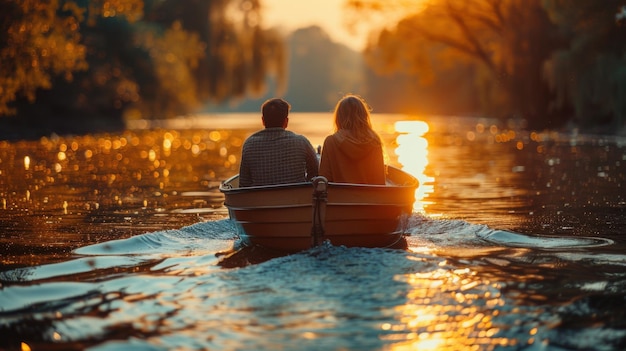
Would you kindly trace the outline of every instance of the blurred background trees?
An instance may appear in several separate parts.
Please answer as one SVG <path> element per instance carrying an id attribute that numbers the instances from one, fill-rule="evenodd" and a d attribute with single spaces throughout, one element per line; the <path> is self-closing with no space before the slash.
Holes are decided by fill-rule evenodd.
<path id="1" fill-rule="evenodd" d="M 216 106 L 229 106 L 223 110 L 258 111 L 258 105 L 268 96 L 284 96 L 294 105 L 294 111 L 329 111 L 342 94 L 350 92 L 364 95 L 377 112 L 418 114 L 475 115 L 522 121 L 531 129 L 556 128 L 568 124 L 592 131 L 626 131 L 626 0 L 420 0 L 343 0 L 356 22 L 367 23 L 371 16 L 401 13 L 398 21 L 380 29 L 362 54 L 333 42 L 331 36 L 318 27 L 303 28 L 288 35 L 262 25 L 262 0 L 0 0 L 0 138 L 36 136 L 51 131 L 78 133 L 123 128 L 125 119 L 158 119 L 211 110 Z"/>
<path id="2" fill-rule="evenodd" d="M 209 101 L 220 101 L 230 97 L 264 92 L 267 75 L 275 75 L 279 84 L 284 84 L 285 50 L 282 38 L 275 33 L 262 27 L 259 0 L 28 0 L 21 1 L 0 0 L 0 60 L 0 115 L 9 116 L 15 133 L 29 129 L 56 129 L 72 132 L 96 129 L 119 129 L 124 119 L 143 118 L 167 118 L 195 111 Z M 33 120 L 43 123 L 32 126 Z"/>
<path id="3" fill-rule="evenodd" d="M 545 64 L 545 74 L 551 88 L 557 94 L 551 103 L 556 107 L 569 106 L 573 109 L 575 122 L 582 127 L 587 129 L 599 124 L 608 124 L 622 130 L 626 127 L 626 2 L 615 0 L 596 1 L 576 0 L 543 0 L 544 6 L 551 19 L 558 27 L 559 33 L 567 44 L 553 50 Z"/>
<path id="4" fill-rule="evenodd" d="M 365 53 L 371 66 L 380 73 L 410 75 L 407 84 L 428 95 L 444 86 L 448 86 L 446 100 L 462 100 L 464 96 L 479 106 L 475 112 L 503 118 L 523 118 L 532 129 L 558 127 L 569 121 L 587 128 L 601 124 L 624 129 L 626 106 L 626 51 L 626 0 L 591 1 L 587 0 L 448 0 L 405 1 L 347 0 L 349 7 L 365 19 L 374 14 L 401 11 L 406 14 L 397 24 L 382 30 L 375 41 L 371 42 Z M 446 83 L 452 74 L 456 77 L 457 87 Z"/>

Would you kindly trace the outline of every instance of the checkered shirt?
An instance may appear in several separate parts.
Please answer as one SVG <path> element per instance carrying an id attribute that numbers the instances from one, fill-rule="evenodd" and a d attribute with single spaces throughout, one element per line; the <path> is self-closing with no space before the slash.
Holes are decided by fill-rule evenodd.
<path id="1" fill-rule="evenodd" d="M 316 153 L 310 142 L 305 137 L 279 127 L 280 128 L 267 128 L 253 134 L 244 142 L 240 167 L 240 178 L 239 183 L 240 187 L 291 183 L 307 181 L 318 174 L 319 165 Z"/>

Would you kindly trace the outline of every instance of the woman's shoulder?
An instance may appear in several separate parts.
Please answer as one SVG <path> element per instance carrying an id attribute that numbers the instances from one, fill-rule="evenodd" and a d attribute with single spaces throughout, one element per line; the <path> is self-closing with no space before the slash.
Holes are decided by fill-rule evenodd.
<path id="1" fill-rule="evenodd" d="M 337 132 L 326 136 L 324 140 L 324 144 L 334 144 L 339 142 L 340 137 Z"/>

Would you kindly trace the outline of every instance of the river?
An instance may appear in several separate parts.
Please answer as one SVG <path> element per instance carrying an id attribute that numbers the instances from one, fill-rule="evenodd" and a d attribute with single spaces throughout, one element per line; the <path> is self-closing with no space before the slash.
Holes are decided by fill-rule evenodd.
<path id="1" fill-rule="evenodd" d="M 257 114 L 194 116 L 165 122 L 134 121 L 123 133 L 47 137 L 36 141 L 0 142 L 0 350 L 120 350 L 521 350 L 620 350 L 626 347 L 626 137 L 566 132 L 527 132 L 515 121 L 503 123 L 485 118 L 389 115 L 375 114 L 372 121 L 385 142 L 388 162 L 412 173 L 421 181 L 407 235 L 408 250 L 333 247 L 327 244 L 306 251 L 251 263 L 226 264 L 226 255 L 237 241 L 236 230 L 230 221 L 218 188 L 221 181 L 237 173 L 242 142 L 261 125 Z M 332 129 L 330 114 L 291 113 L 289 129 L 305 135 L 317 146 Z"/>

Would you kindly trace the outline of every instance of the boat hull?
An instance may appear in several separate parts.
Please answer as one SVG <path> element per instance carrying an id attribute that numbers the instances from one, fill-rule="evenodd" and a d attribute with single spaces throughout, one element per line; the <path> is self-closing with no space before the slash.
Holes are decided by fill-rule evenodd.
<path id="1" fill-rule="evenodd" d="M 248 245 L 257 245 L 285 251 L 298 251 L 307 249 L 327 241 L 334 245 L 341 245 L 349 247 L 401 247 L 407 244 L 404 239 L 407 218 L 412 212 L 417 179 L 395 168 L 389 167 L 388 185 L 370 185 L 326 182 L 322 177 L 324 191 L 321 197 L 313 183 L 301 183 L 239 188 L 237 176 L 231 178 L 223 183 L 220 189 L 225 195 L 225 205 L 229 210 L 230 218 L 236 222 L 242 242 Z"/>

